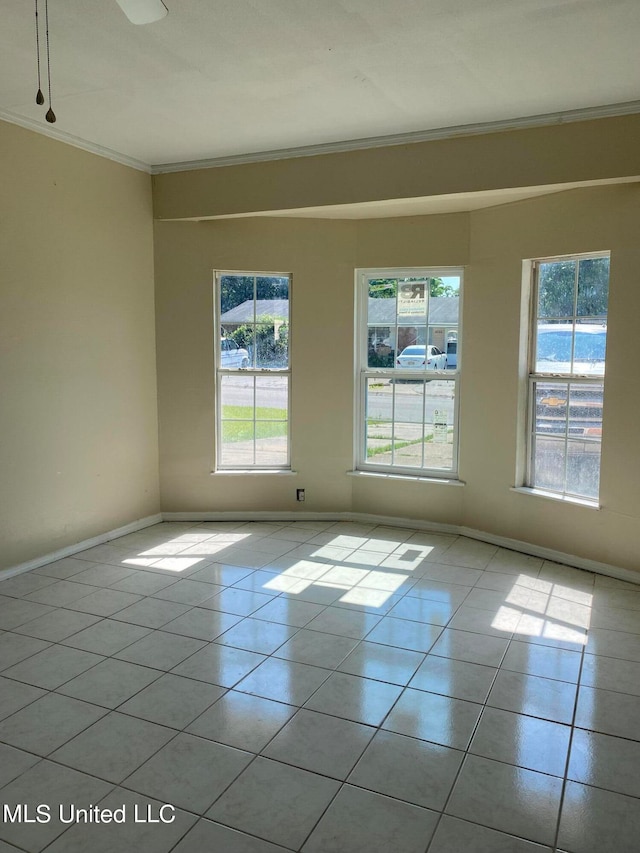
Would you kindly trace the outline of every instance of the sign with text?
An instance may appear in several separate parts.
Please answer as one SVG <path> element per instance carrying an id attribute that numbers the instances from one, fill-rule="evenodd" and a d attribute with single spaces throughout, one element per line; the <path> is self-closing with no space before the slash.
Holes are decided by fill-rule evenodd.
<path id="1" fill-rule="evenodd" d="M 440 409 L 434 409 L 433 420 L 433 437 L 434 443 L 447 443 L 448 439 L 448 414 L 446 410 Z"/>
<path id="2" fill-rule="evenodd" d="M 426 318 L 428 291 L 428 281 L 415 281 L 413 282 L 398 283 L 397 308 L 397 313 L 398 317 L 417 317 Z"/>

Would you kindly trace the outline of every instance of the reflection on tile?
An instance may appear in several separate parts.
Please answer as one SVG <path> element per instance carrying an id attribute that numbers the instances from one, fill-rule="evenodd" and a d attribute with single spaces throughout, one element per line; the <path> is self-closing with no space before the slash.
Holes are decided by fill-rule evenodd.
<path id="1" fill-rule="evenodd" d="M 331 777 L 344 780 L 352 769 L 375 733 L 374 728 L 335 717 L 302 709 L 284 727 L 269 744 L 263 754 L 276 760 Z"/>
<path id="2" fill-rule="evenodd" d="M 298 706 L 302 706 L 306 701 L 328 677 L 329 671 L 321 668 L 291 661 L 274 659 L 270 658 L 260 665 L 237 685 L 237 690 L 266 698 Z"/>
<path id="3" fill-rule="evenodd" d="M 640 662 L 608 658 L 587 654 L 584 658 L 583 668 L 580 681 L 581 685 L 640 696 Z"/>
<path id="4" fill-rule="evenodd" d="M 282 703 L 230 690 L 187 728 L 190 733 L 255 753 L 260 752 L 296 712 L 296 708 Z"/>
<path id="5" fill-rule="evenodd" d="M 636 797 L 640 797 L 640 743 L 593 732 L 576 729 L 572 742 L 568 778 L 582 783 Z"/>
<path id="6" fill-rule="evenodd" d="M 225 693 L 225 688 L 188 678 L 179 677 L 172 674 L 165 674 L 122 705 L 119 711 L 162 725 L 180 729 L 184 728 Z"/>
<path id="7" fill-rule="evenodd" d="M 455 612 L 456 607 L 448 603 L 413 597 L 405 596 L 394 606 L 390 613 L 392 617 L 442 626 L 447 624 Z"/>
<path id="8" fill-rule="evenodd" d="M 601 853 L 606 850 L 617 851 L 635 851 L 640 833 L 640 813 L 638 799 L 568 781 L 565 792 L 558 841 L 559 846 L 575 853 Z"/>
<path id="9" fill-rule="evenodd" d="M 576 684 L 501 670 L 498 674 L 488 700 L 488 705 L 505 710 L 522 713 L 561 723 L 571 723 L 576 699 Z"/>
<path id="10" fill-rule="evenodd" d="M 508 639 L 445 628 L 431 650 L 432 654 L 449 658 L 495 667 L 499 666 L 509 643 Z"/>
<path id="11" fill-rule="evenodd" d="M 456 777 L 464 756 L 463 752 L 390 732 L 379 731 L 349 777 L 349 783 L 418 805 L 439 811 L 443 809 Z"/>
<path id="12" fill-rule="evenodd" d="M 383 645 L 366 641 L 363 641 L 352 651 L 338 667 L 339 671 L 368 678 L 400 685 L 406 685 L 424 659 L 423 653 Z"/>
<path id="13" fill-rule="evenodd" d="M 358 641 L 347 637 L 323 633 L 306 629 L 301 629 L 274 653 L 275 657 L 313 665 L 330 669 L 335 669 L 357 645 Z"/>
<path id="14" fill-rule="evenodd" d="M 442 629 L 434 625 L 410 621 L 386 616 L 373 629 L 367 636 L 368 641 L 425 653 L 429 651 L 441 633 Z"/>
<path id="15" fill-rule="evenodd" d="M 495 668 L 437 656 L 430 653 L 409 683 L 412 688 L 465 700 L 481 703 L 485 702 L 497 672 Z"/>
<path id="16" fill-rule="evenodd" d="M 216 638 L 216 643 L 235 647 L 268 655 L 273 653 L 296 633 L 296 628 L 279 623 L 270 623 L 251 617 L 247 617 Z"/>
<path id="17" fill-rule="evenodd" d="M 116 654 L 118 659 L 146 667 L 150 667 L 160 670 L 167 670 L 171 669 L 207 645 L 201 640 L 160 631 L 156 631 L 144 637 Z"/>
<path id="18" fill-rule="evenodd" d="M 339 789 L 341 783 L 300 769 L 258 757 L 217 801 L 207 813 L 207 817 L 277 844 L 296 849 L 302 844 Z M 246 808 L 249 801 L 252 808 Z"/>
<path id="19" fill-rule="evenodd" d="M 471 755 L 466 758 L 446 810 L 450 814 L 498 830 L 552 846 L 554 842 L 562 788 L 562 780 L 552 776 Z"/>
<path id="20" fill-rule="evenodd" d="M 640 662 L 640 635 L 632 633 L 627 633 L 615 630 L 590 628 L 586 650 L 589 654 L 600 655 L 608 657 Z"/>
<path id="21" fill-rule="evenodd" d="M 380 724 L 402 692 L 402 687 L 364 678 L 360 678 L 339 672 L 334 674 L 320 687 L 306 704 L 306 708 L 341 717 L 353 721 L 375 726 Z"/>
<path id="22" fill-rule="evenodd" d="M 363 639 L 375 626 L 380 621 L 380 617 L 372 614 L 356 612 L 333 606 L 329 606 L 320 614 L 313 619 L 306 627 L 311 630 L 358 639 Z"/>
<path id="23" fill-rule="evenodd" d="M 470 607 L 463 604 L 458 609 L 449 623 L 450 628 L 460 630 L 480 633 L 496 637 L 506 637 L 510 638 L 517 627 L 521 616 L 521 611 L 516 608 L 503 604 L 494 611 Z"/>
<path id="24" fill-rule="evenodd" d="M 547 647 L 530 643 L 525 643 L 514 640 L 510 644 L 502 664 L 503 669 L 564 681 L 568 681 L 577 683 L 580 670 L 581 655 L 577 652 L 551 647 Z"/>
<path id="25" fill-rule="evenodd" d="M 67 801 L 89 791 L 94 802 L 158 807 L 164 799 L 185 807 L 172 825 L 0 826 L 0 850 L 94 853 L 198 853 L 213 848 L 225 853 L 390 853 L 552 853 L 565 768 L 569 781 L 557 853 L 616 853 L 637 848 L 637 804 L 640 800 L 640 588 L 461 537 L 359 522 L 161 523 L 0 584 L 0 787 L 24 800 L 48 801 L 60 787 Z M 574 707 L 576 723 L 568 753 Z"/>
<path id="26" fill-rule="evenodd" d="M 272 600 L 255 612 L 254 618 L 284 624 L 295 627 L 304 627 L 325 608 L 320 605 L 305 601 L 300 601 L 285 597 L 280 597 Z"/>
<path id="27" fill-rule="evenodd" d="M 264 656 L 252 652 L 214 644 L 208 644 L 174 668 L 173 674 L 195 679 L 225 687 L 232 687 L 265 660 Z"/>
<path id="28" fill-rule="evenodd" d="M 466 749 L 468 745 L 482 709 L 482 705 L 407 688 L 385 720 L 382 727 L 387 730 L 458 749 Z"/>
<path id="29" fill-rule="evenodd" d="M 513 713 L 492 708 L 486 708 L 483 714 L 470 746 L 470 752 L 478 755 L 560 777 L 564 776 L 569 745 L 570 727 L 526 715 Z"/>
<path id="30" fill-rule="evenodd" d="M 303 853 L 388 853 L 393 850 L 409 853 L 424 853 L 425 845 L 428 844 L 437 823 L 437 814 L 432 811 L 346 784 L 340 791 L 302 848 Z"/>
<path id="31" fill-rule="evenodd" d="M 640 740 L 640 697 L 587 687 L 580 687 L 578 697 L 575 725 L 580 727 L 635 740 Z"/>
<path id="32" fill-rule="evenodd" d="M 197 639 L 209 641 L 216 639 L 226 631 L 240 622 L 242 617 L 235 615 L 198 607 L 194 608 L 172 620 L 162 627 L 163 631 Z"/>

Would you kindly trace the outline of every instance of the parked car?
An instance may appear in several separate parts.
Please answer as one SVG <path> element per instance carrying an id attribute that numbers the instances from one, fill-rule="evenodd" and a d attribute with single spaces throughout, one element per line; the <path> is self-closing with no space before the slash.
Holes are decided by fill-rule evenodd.
<path id="1" fill-rule="evenodd" d="M 249 367 L 250 363 L 248 351 L 243 348 L 239 348 L 237 344 L 232 339 L 226 338 L 221 338 L 220 365 L 223 368 L 235 368 L 240 367 L 244 368 Z"/>
<path id="2" fill-rule="evenodd" d="M 535 429 L 538 434 L 564 435 L 566 429 L 569 437 L 599 438 L 602 432 L 603 384 L 588 384 L 554 381 L 551 377 L 549 381 L 536 381 L 536 394 Z M 537 329 L 536 372 L 541 373 L 586 375 L 597 378 L 605 376 L 606 325 L 588 324 L 576 326 L 572 368 L 572 342 L 574 331 L 572 324 L 540 324 Z M 567 414 L 567 401 L 570 409 Z"/>
<path id="3" fill-rule="evenodd" d="M 447 355 L 433 345 L 412 345 L 405 348 L 399 355 L 396 360 L 396 367 L 404 369 L 433 370 L 445 370 L 447 365 Z"/>
<path id="4" fill-rule="evenodd" d="M 589 375 L 604 375 L 607 327 L 603 324 L 582 324 L 576 326 L 572 368 L 572 340 L 574 336 L 574 328 L 572 324 L 566 323 L 550 324 L 538 324 L 537 333 L 536 358 L 536 372 L 543 373 Z"/>

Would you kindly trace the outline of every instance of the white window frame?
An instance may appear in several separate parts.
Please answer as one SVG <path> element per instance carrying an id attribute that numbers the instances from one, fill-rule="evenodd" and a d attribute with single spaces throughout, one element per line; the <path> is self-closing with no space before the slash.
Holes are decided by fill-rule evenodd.
<path id="1" fill-rule="evenodd" d="M 567 491 L 566 451 L 569 440 L 569 432 L 567 428 L 564 435 L 565 453 L 564 491 L 556 490 L 546 487 L 535 485 L 535 450 L 536 434 L 535 430 L 536 414 L 535 386 L 537 382 L 547 382 L 567 385 L 566 419 L 569 420 L 569 386 L 583 384 L 603 387 L 604 393 L 605 376 L 589 374 L 536 372 L 537 331 L 538 319 L 547 319 L 551 320 L 555 318 L 538 318 L 538 308 L 539 268 L 541 264 L 568 261 L 576 261 L 576 279 L 579 271 L 579 262 L 583 260 L 603 258 L 610 258 L 610 251 L 596 252 L 554 256 L 530 260 L 530 300 L 527 335 L 528 334 L 526 390 L 526 451 L 524 488 L 538 494 L 561 500 L 599 507 L 599 488 L 598 496 L 594 498 Z M 577 281 L 574 285 L 573 312 L 572 320 L 580 319 L 577 315 Z"/>
<path id="2" fill-rule="evenodd" d="M 215 432 L 214 473 L 268 473 L 291 472 L 291 408 L 292 386 L 291 355 L 292 274 L 287 272 L 244 271 L 232 270 L 215 270 L 213 276 L 214 298 L 214 341 L 215 409 Z M 221 327 L 221 289 L 218 281 L 225 276 L 254 277 L 254 303 L 257 298 L 257 278 L 287 278 L 289 286 L 288 351 L 287 368 L 221 367 L 220 333 Z M 268 375 L 287 376 L 287 454 L 285 463 L 270 466 L 255 463 L 255 430 L 256 416 L 255 395 L 253 410 L 254 436 L 254 464 L 240 467 L 236 465 L 226 465 L 221 461 L 222 451 L 222 411 L 221 398 L 222 378 L 226 376 L 263 377 Z"/>
<path id="3" fill-rule="evenodd" d="M 369 268 L 356 270 L 355 362 L 354 448 L 355 452 L 354 471 L 385 475 L 397 475 L 418 480 L 449 481 L 458 483 L 459 475 L 460 366 L 462 350 L 464 345 L 462 323 L 464 267 L 412 267 L 408 268 Z M 378 278 L 437 278 L 457 275 L 460 279 L 459 294 L 459 311 L 457 331 L 457 364 L 455 369 L 424 372 L 426 376 L 418 378 L 415 370 L 402 370 L 398 368 L 372 368 L 368 366 L 368 280 Z M 382 465 L 367 462 L 367 379 L 384 376 L 412 379 L 420 378 L 435 379 L 441 378 L 454 383 L 454 426 L 452 446 L 452 468 L 407 467 L 395 464 Z M 424 409 L 427 398 L 426 393 L 423 397 L 423 427 L 424 423 Z"/>

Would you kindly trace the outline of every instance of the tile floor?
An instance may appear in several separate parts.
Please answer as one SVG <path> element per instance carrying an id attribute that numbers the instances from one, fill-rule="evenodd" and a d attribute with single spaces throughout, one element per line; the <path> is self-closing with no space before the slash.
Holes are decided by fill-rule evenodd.
<path id="1" fill-rule="evenodd" d="M 640 845 L 640 587 L 455 536 L 353 523 L 212 523 L 163 523 L 0 583 L 0 783 L 2 804 L 50 805 L 53 817 L 48 823 L 0 822 L 0 852 L 121 853 L 274 853 L 293 850 L 308 853 L 632 853 Z M 126 823 L 69 823 L 69 805 L 126 810 Z M 176 807 L 173 823 L 134 822 L 133 814 L 158 820 L 163 803 Z"/>

